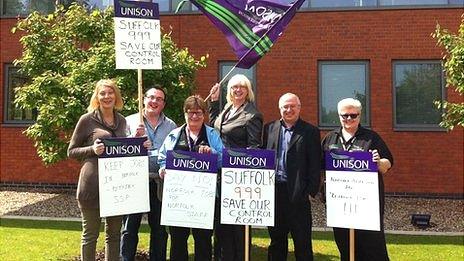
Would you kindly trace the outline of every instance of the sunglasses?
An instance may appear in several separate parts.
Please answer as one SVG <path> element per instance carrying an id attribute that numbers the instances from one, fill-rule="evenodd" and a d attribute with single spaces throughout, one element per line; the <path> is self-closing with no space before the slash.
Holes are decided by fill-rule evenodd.
<path id="1" fill-rule="evenodd" d="M 341 114 L 340 116 L 344 119 L 349 119 L 347 118 L 355 119 L 360 115 L 358 114 Z"/>

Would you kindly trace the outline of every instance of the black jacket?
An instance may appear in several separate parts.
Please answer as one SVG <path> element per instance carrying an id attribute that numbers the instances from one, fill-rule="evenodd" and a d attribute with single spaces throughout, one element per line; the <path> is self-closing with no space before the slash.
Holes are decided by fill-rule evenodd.
<path id="1" fill-rule="evenodd" d="M 304 200 L 308 200 L 308 195 L 315 196 L 318 191 L 320 182 L 321 158 L 320 133 L 318 128 L 300 119 L 299 119 L 294 127 L 293 134 L 289 143 L 286 160 L 287 164 L 286 168 L 287 172 L 287 184 L 290 202 L 296 202 Z M 276 154 L 278 154 L 281 128 L 281 122 L 279 120 L 266 124 L 264 128 L 263 143 L 263 148 L 276 150 Z"/>

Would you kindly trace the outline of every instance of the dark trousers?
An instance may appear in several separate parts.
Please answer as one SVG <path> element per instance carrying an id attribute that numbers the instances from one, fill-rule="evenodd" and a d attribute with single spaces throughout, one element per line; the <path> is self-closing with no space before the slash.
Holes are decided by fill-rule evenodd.
<path id="1" fill-rule="evenodd" d="M 188 261 L 188 246 L 187 242 L 191 230 L 193 235 L 194 241 L 194 261 L 211 261 L 212 257 L 212 241 L 211 243 L 212 230 L 204 229 L 189 228 L 179 227 L 175 227 L 171 226 L 169 229 L 171 238 L 170 259 L 172 261 Z"/>
<path id="2" fill-rule="evenodd" d="M 165 261 L 166 259 L 167 233 L 165 227 L 160 225 L 161 207 L 161 203 L 157 197 L 156 193 L 157 189 L 157 185 L 151 178 L 149 183 L 150 201 L 150 211 L 148 214 L 148 221 L 150 228 L 150 247 L 149 252 L 151 261 Z M 122 260 L 127 261 L 133 261 L 136 253 L 138 241 L 138 233 L 142 218 L 143 213 L 138 213 L 125 216 L 123 222 L 123 229 L 121 239 L 121 252 Z"/>
<path id="3" fill-rule="evenodd" d="M 268 250 L 268 261 L 283 261 L 287 260 L 288 250 L 288 233 L 291 233 L 294 244 L 296 261 L 300 261 L 313 260 L 313 255 L 311 237 L 311 227 L 312 223 L 310 202 L 308 198 L 303 199 L 299 202 L 290 202 L 286 183 L 276 184 L 275 198 L 276 202 L 275 207 L 275 222 L 274 227 L 268 227 L 268 229 L 271 240 Z"/>
<path id="4" fill-rule="evenodd" d="M 245 226 L 239 225 L 232 225 L 220 224 L 216 227 L 215 234 L 215 260 L 228 261 L 243 261 L 245 254 Z M 249 235 L 249 256 L 251 261 L 251 239 L 252 241 L 251 232 L 251 228 L 250 226 Z"/>
<path id="5" fill-rule="evenodd" d="M 384 209 L 385 205 L 384 190 L 383 178 L 381 174 L 378 174 L 379 182 L 379 191 L 380 223 L 380 231 L 355 230 L 355 260 L 358 261 L 372 260 L 379 261 L 385 261 L 389 260 L 384 232 Z M 340 253 L 341 261 L 349 260 L 349 229 L 339 228 L 333 228 L 335 240 Z"/>
<path id="6" fill-rule="evenodd" d="M 372 260 L 379 261 L 387 261 L 389 260 L 387 251 L 386 247 L 386 243 L 384 233 L 382 228 L 382 231 L 355 230 L 355 261 L 368 261 Z M 340 261 L 349 261 L 349 229 L 339 228 L 333 228 L 335 240 L 340 253 Z"/>
<path id="7" fill-rule="evenodd" d="M 216 202 L 216 212 L 214 238 L 214 261 L 241 261 L 245 260 L 245 226 L 241 225 L 234 225 L 220 224 L 220 201 L 219 198 Z M 251 243 L 252 239 L 251 232 L 251 226 L 249 232 L 249 260 L 251 260 Z"/>

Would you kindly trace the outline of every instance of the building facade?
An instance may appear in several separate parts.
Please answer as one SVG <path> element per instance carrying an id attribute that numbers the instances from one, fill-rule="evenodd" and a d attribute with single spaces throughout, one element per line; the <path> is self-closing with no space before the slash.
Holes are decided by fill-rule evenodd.
<path id="1" fill-rule="evenodd" d="M 267 54 L 249 70 L 236 70 L 251 77 L 256 92 L 257 106 L 264 116 L 266 122 L 280 117 L 277 105 L 279 97 L 286 92 L 293 92 L 302 99 L 302 118 L 320 127 L 322 136 L 338 125 L 336 102 L 345 97 L 355 97 L 361 100 L 364 106 L 362 124 L 378 132 L 390 147 L 395 159 L 394 168 L 384 177 L 386 193 L 394 194 L 447 196 L 462 197 L 464 193 L 464 129 L 459 127 L 449 132 L 437 126 L 441 119 L 440 113 L 433 105 L 433 100 L 444 100 L 463 102 L 463 97 L 446 88 L 441 63 L 442 51 L 431 36 L 437 23 L 453 32 L 457 31 L 464 9 L 462 0 L 444 0 L 395 1 L 391 0 L 345 1 L 311 1 L 307 0 L 281 37 Z M 32 142 L 22 133 L 34 118 L 34 113 L 17 109 L 12 102 L 14 95 L 12 88 L 23 81 L 11 63 L 22 54 L 18 35 L 9 32 L 18 20 L 7 4 L 11 0 L 2 0 L 2 16 L 0 20 L 1 36 L 0 81 L 3 85 L 0 90 L 1 138 L 0 182 L 4 185 L 27 184 L 71 185 L 77 183 L 79 172 L 79 163 L 70 160 L 45 168 L 36 154 Z M 160 1 L 161 24 L 164 29 L 171 28 L 173 38 L 179 47 L 186 47 L 197 57 L 209 53 L 208 66 L 198 71 L 197 76 L 198 93 L 205 97 L 211 86 L 225 75 L 237 59 L 232 52 L 223 34 L 189 3 L 185 4 L 177 14 L 172 13 L 179 1 Z M 98 2 L 95 6 L 104 7 L 108 3 Z M 21 12 L 27 13 L 29 9 L 23 8 Z"/>

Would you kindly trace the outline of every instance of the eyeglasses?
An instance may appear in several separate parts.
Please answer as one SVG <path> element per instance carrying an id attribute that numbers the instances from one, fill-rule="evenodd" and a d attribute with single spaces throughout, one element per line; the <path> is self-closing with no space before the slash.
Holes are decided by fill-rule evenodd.
<path id="1" fill-rule="evenodd" d="M 146 96 L 147 99 L 156 101 L 157 102 L 164 102 L 165 99 L 161 97 L 157 97 L 153 95 L 149 95 L 151 96 Z"/>
<path id="2" fill-rule="evenodd" d="M 346 119 L 350 118 L 354 120 L 355 119 L 360 115 L 358 114 L 342 114 L 340 115 L 343 119 L 347 120 Z"/>
<path id="3" fill-rule="evenodd" d="M 244 89 L 248 87 L 240 85 L 239 85 L 235 85 L 230 88 L 233 90 Z"/>
<path id="4" fill-rule="evenodd" d="M 286 104 L 288 105 L 284 105 L 280 107 L 280 109 L 285 110 L 287 110 L 292 109 L 292 110 L 300 106 L 301 105 L 295 104 Z"/>
<path id="5" fill-rule="evenodd" d="M 203 116 L 204 112 L 203 114 L 203 111 L 198 111 L 194 112 L 187 112 L 185 113 L 189 116 L 187 117 L 193 117 L 195 115 L 199 117 Z"/>

